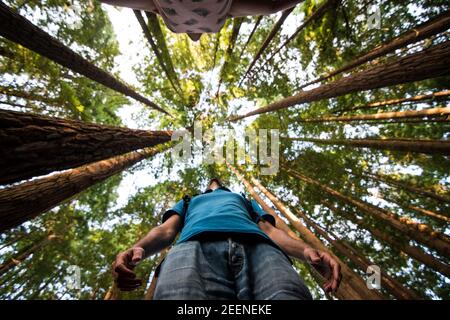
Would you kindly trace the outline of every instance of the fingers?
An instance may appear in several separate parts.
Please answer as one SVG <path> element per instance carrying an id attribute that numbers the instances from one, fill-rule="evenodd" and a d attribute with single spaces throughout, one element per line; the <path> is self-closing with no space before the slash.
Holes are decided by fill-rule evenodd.
<path id="1" fill-rule="evenodd" d="M 135 273 L 131 270 L 132 266 L 128 265 L 131 257 L 131 252 L 122 252 L 117 256 L 116 260 L 113 264 L 113 275 L 117 278 L 123 277 L 124 278 L 132 278 L 132 279 L 136 277 Z"/>
<path id="2" fill-rule="evenodd" d="M 140 286 L 142 285 L 142 280 L 140 279 L 119 278 L 116 282 L 119 289 L 123 291 L 131 291 L 136 289 Z"/>
<path id="3" fill-rule="evenodd" d="M 317 250 L 311 249 L 307 249 L 306 253 L 308 258 L 309 258 L 312 264 L 319 264 L 321 261 L 322 260 Z"/>
<path id="4" fill-rule="evenodd" d="M 136 248 L 132 248 L 132 256 L 130 264 L 133 266 L 135 266 L 143 259 L 144 253 L 144 249 L 139 247 L 134 247 Z"/>
<path id="5" fill-rule="evenodd" d="M 326 286 L 326 290 L 333 292 L 336 292 L 339 286 L 341 279 L 341 268 L 338 262 L 329 255 L 325 253 L 324 258 L 325 262 L 328 264 L 331 271 L 330 278 Z"/>

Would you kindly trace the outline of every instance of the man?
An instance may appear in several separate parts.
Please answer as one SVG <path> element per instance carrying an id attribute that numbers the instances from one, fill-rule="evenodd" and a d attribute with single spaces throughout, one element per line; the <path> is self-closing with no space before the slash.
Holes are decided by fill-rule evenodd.
<path id="1" fill-rule="evenodd" d="M 154 299 L 175 299 L 179 300 L 204 299 L 312 299 L 310 292 L 293 268 L 287 255 L 312 264 L 322 275 L 325 279 L 324 289 L 328 292 L 335 292 L 339 285 L 341 277 L 339 265 L 329 254 L 312 249 L 303 242 L 292 238 L 276 227 L 274 217 L 264 212 L 254 200 L 248 201 L 242 195 L 232 192 L 221 184 L 219 179 L 215 178 L 210 181 L 208 188 L 203 194 L 193 197 L 188 205 L 182 200 L 164 214 L 162 224 L 154 228 L 131 248 L 119 254 L 113 264 L 113 274 L 120 289 L 127 291 L 133 290 L 141 285 L 141 280 L 137 279 L 133 269 L 139 261 L 162 250 L 170 245 L 181 230 L 181 234 L 176 244 L 169 252 L 162 264 L 155 292 Z"/>
<path id="2" fill-rule="evenodd" d="M 122 6 L 152 12 L 160 15 L 169 29 L 173 32 L 178 33 L 187 33 L 195 42 L 199 39 L 202 33 L 218 33 L 225 23 L 226 19 L 230 17 L 236 17 L 258 15 L 267 15 L 291 8 L 298 4 L 301 0 L 204 0 L 186 0 L 182 1 L 178 0 L 99 0 L 112 5 Z"/>

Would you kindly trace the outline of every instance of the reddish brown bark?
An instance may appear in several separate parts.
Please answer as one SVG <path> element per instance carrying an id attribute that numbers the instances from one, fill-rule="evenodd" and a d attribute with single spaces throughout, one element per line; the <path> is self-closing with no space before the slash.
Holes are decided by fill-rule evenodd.
<path id="1" fill-rule="evenodd" d="M 389 211 L 372 205 L 364 201 L 357 199 L 355 199 L 325 185 L 292 169 L 283 166 L 287 173 L 296 178 L 309 184 L 316 186 L 322 190 L 336 198 L 352 205 L 356 207 L 363 212 L 372 216 L 377 219 L 386 223 L 406 236 L 419 242 L 435 250 L 443 256 L 449 258 L 450 256 L 450 252 L 449 237 L 441 233 L 434 230 L 427 225 L 415 222 L 406 217 L 400 217 Z"/>
<path id="2" fill-rule="evenodd" d="M 356 218 L 355 216 L 341 210 L 340 210 L 326 201 L 322 201 L 323 204 L 336 214 L 348 219 L 362 228 L 367 230 L 376 238 L 403 252 L 410 257 L 418 261 L 423 263 L 429 267 L 448 277 L 450 276 L 450 266 L 447 264 L 441 261 L 434 256 L 425 252 L 420 248 L 418 246 L 410 245 L 408 241 L 400 241 L 394 237 L 368 224 L 365 220 Z"/>
<path id="3" fill-rule="evenodd" d="M 48 58 L 53 61 L 59 64 L 85 76 L 111 89 L 133 98 L 143 103 L 152 108 L 167 114 L 167 112 L 151 101 L 139 94 L 107 72 L 99 68 L 47 33 L 39 28 L 0 1 L 0 35 L 29 49 Z"/>
<path id="4" fill-rule="evenodd" d="M 260 58 L 263 53 L 269 45 L 275 36 L 279 31 L 281 27 L 286 19 L 294 9 L 295 7 L 290 8 L 284 11 L 279 19 L 273 27 L 261 46 L 258 50 L 239 83 L 238 86 L 242 85 L 241 84 L 245 79 L 253 67 Z"/>
<path id="5" fill-rule="evenodd" d="M 269 191 L 257 180 L 251 176 L 251 180 L 256 187 L 267 197 L 299 233 L 307 243 L 316 249 L 330 253 L 339 263 L 341 266 L 341 270 L 343 275 L 343 279 L 339 290 L 344 297 L 345 295 L 344 291 L 348 291 L 351 288 L 356 291 L 360 299 L 382 299 L 384 298 L 382 294 L 376 291 L 368 289 L 365 281 L 352 270 L 341 260 L 335 255 L 307 228 L 303 224 L 278 198 Z"/>
<path id="6" fill-rule="evenodd" d="M 391 150 L 405 152 L 412 152 L 430 154 L 435 154 L 450 155 L 450 141 L 446 140 L 439 140 L 399 139 L 401 138 L 393 139 L 323 139 L 290 137 L 286 139 L 298 141 L 309 142 L 328 145 L 342 145 L 361 148 L 368 148 L 382 150 Z"/>
<path id="7" fill-rule="evenodd" d="M 435 92 L 430 94 L 418 95 L 408 98 L 392 99 L 376 102 L 371 103 L 363 105 L 355 106 L 349 108 L 345 108 L 338 111 L 339 113 L 350 111 L 354 111 L 362 109 L 371 109 L 376 108 L 393 105 L 401 104 L 407 102 L 416 102 L 428 100 L 433 99 L 439 100 L 447 98 L 450 96 L 450 89 L 445 91 Z"/>
<path id="8" fill-rule="evenodd" d="M 445 42 L 423 50 L 417 53 L 410 54 L 395 61 L 377 65 L 367 70 L 361 71 L 339 79 L 335 81 L 307 91 L 303 91 L 296 95 L 288 97 L 242 115 L 238 115 L 229 117 L 229 121 L 236 121 L 250 116 L 274 111 L 286 108 L 303 103 L 308 103 L 320 100 L 327 99 L 355 92 L 374 89 L 433 78 L 450 74 L 450 66 L 447 62 L 450 57 L 450 41 Z"/>
<path id="9" fill-rule="evenodd" d="M 443 32 L 450 28 L 450 10 L 440 15 L 413 29 L 383 45 L 379 46 L 342 67 L 332 72 L 327 75 L 314 80 L 303 85 L 298 89 L 300 90 L 308 86 L 328 79 L 343 72 L 350 70 L 367 62 L 395 51 L 395 50 L 416 42 L 420 41 L 426 38 Z"/>
<path id="10" fill-rule="evenodd" d="M 438 107 L 436 108 L 431 108 L 419 110 L 398 111 L 394 112 L 386 112 L 371 114 L 355 115 L 332 117 L 312 118 L 296 120 L 301 123 L 309 123 L 332 122 L 350 122 L 355 121 L 388 120 L 410 118 L 414 118 L 437 117 L 446 116 L 450 115 L 450 107 Z"/>
<path id="11" fill-rule="evenodd" d="M 133 165 L 138 162 L 159 152 L 157 148 L 138 151 L 104 160 L 66 171 L 6 188 L 0 190 L 0 232 L 19 225 L 47 211 L 89 187 L 104 180 L 113 175 Z"/>
<path id="12" fill-rule="evenodd" d="M 93 124 L 80 121 L 49 117 L 33 114 L 4 110 L 0 110 L 0 152 L 2 156 L 0 160 L 0 184 L 7 184 L 60 170 L 68 169 L 138 149 L 153 146 L 170 140 L 172 131 L 148 131 Z"/>

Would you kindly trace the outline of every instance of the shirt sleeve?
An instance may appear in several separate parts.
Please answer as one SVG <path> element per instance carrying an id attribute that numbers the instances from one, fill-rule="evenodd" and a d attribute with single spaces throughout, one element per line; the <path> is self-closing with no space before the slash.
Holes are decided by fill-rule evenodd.
<path id="1" fill-rule="evenodd" d="M 172 208 L 166 211 L 163 215 L 162 219 L 162 223 L 163 223 L 170 217 L 175 214 L 179 214 L 182 219 L 184 222 L 184 216 L 183 212 L 184 200 L 181 200 L 175 204 Z"/>
<path id="2" fill-rule="evenodd" d="M 258 223 L 261 218 L 262 218 L 267 221 L 275 227 L 276 226 L 275 219 L 273 216 L 264 211 L 256 201 L 252 199 L 251 202 L 251 203 L 253 210 L 256 214 L 256 221 L 254 222 Z"/>

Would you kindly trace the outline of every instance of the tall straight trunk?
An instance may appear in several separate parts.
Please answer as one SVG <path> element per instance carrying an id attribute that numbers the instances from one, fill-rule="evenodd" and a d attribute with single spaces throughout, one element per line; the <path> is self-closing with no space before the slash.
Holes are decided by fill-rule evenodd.
<path id="1" fill-rule="evenodd" d="M 109 288 L 103 299 L 104 300 L 120 300 L 120 291 L 115 282 L 109 287 Z"/>
<path id="2" fill-rule="evenodd" d="M 151 46 L 152 50 L 156 57 L 160 66 L 165 74 L 171 85 L 173 89 L 182 100 L 183 100 L 178 84 L 179 83 L 175 84 L 175 81 L 164 60 L 161 53 L 158 48 L 146 23 L 142 14 L 139 10 L 133 10 L 138 21 L 141 27 L 145 37 Z"/>
<path id="3" fill-rule="evenodd" d="M 234 18 L 233 23 L 231 38 L 226 51 L 223 65 L 220 71 L 219 80 L 218 86 L 216 94 L 216 97 L 218 97 L 223 80 L 223 79 L 226 75 L 228 67 L 229 64 L 232 58 L 233 52 L 235 45 L 237 39 L 243 22 L 243 18 L 241 17 L 237 17 L 239 18 Z"/>
<path id="4" fill-rule="evenodd" d="M 259 25 L 263 17 L 261 14 L 260 16 L 258 16 L 256 20 L 252 30 L 249 35 L 246 42 L 242 48 L 242 50 L 239 55 L 238 61 L 240 61 L 244 52 L 245 52 Z"/>
<path id="5" fill-rule="evenodd" d="M 170 115 L 166 111 L 148 99 L 144 97 L 117 79 L 107 72 L 99 68 L 41 29 L 36 26 L 0 1 L 0 35 L 29 49 L 59 64 L 87 77 L 92 80 L 143 103 L 152 108 Z"/>
<path id="6" fill-rule="evenodd" d="M 379 198 L 395 204 L 405 209 L 407 209 L 418 213 L 432 218 L 446 222 L 450 222 L 450 218 L 432 211 L 431 210 L 427 210 L 413 205 L 403 203 L 399 200 L 385 195 L 381 195 L 377 197 Z"/>
<path id="7" fill-rule="evenodd" d="M 275 206 L 291 224 L 301 235 L 304 240 L 310 245 L 316 249 L 330 253 L 338 262 L 341 266 L 341 270 L 343 277 L 339 291 L 343 291 L 342 294 L 351 288 L 356 291 L 360 299 L 384 299 L 383 295 L 377 291 L 369 290 L 364 280 L 362 279 L 331 251 L 307 228 L 303 224 L 298 217 L 294 214 L 274 195 L 269 191 L 257 180 L 251 175 L 251 181 Z"/>
<path id="8" fill-rule="evenodd" d="M 399 138 L 395 139 L 371 139 L 373 138 L 365 139 L 320 139 L 312 138 L 288 137 L 287 139 L 298 141 L 309 142 L 328 145 L 343 145 L 351 147 L 376 149 L 381 150 L 391 150 L 405 152 L 412 152 L 430 154 L 450 155 L 450 141 L 446 140 L 435 140 L 403 139 Z"/>
<path id="9" fill-rule="evenodd" d="M 321 82 L 341 73 L 352 69 L 365 63 L 395 51 L 400 48 L 405 47 L 410 44 L 417 42 L 445 31 L 450 28 L 450 11 L 447 11 L 442 14 L 418 26 L 396 38 L 393 39 L 387 43 L 377 47 L 372 50 L 340 68 L 326 75 L 302 85 L 299 89 L 300 90 L 310 85 Z"/>
<path id="10" fill-rule="evenodd" d="M 11 258 L 0 264 L 0 276 L 1 276 L 21 263 L 26 259 L 33 254 L 37 252 L 52 241 L 59 238 L 57 235 L 49 234 L 37 242 L 26 248 L 20 252 L 13 258 Z"/>
<path id="11" fill-rule="evenodd" d="M 6 188 L 0 190 L 0 232 L 17 226 L 51 209 L 67 199 L 72 197 L 91 186 L 94 185 L 131 166 L 142 160 L 157 154 L 160 150 L 153 148 L 148 148 L 141 151 L 135 151 L 127 154 L 96 162 L 42 178 L 26 182 Z"/>
<path id="12" fill-rule="evenodd" d="M 303 220 L 336 249 L 340 253 L 345 256 L 363 272 L 366 272 L 369 266 L 374 264 L 360 254 L 357 250 L 344 241 L 339 241 L 337 236 L 332 231 L 326 231 L 317 225 L 314 221 L 310 219 L 299 209 L 295 209 L 290 206 L 291 210 L 297 213 Z M 419 299 L 419 296 L 383 271 L 381 271 L 381 285 L 397 299 Z"/>
<path id="13" fill-rule="evenodd" d="M 376 238 L 403 252 L 410 257 L 426 265 L 449 278 L 450 276 L 450 266 L 436 258 L 434 255 L 426 253 L 419 246 L 410 245 L 408 241 L 401 242 L 394 237 L 370 225 L 363 219 L 359 219 L 348 213 L 338 209 L 334 206 L 326 201 L 322 201 L 322 204 L 329 208 L 334 214 L 339 215 L 351 221 L 360 227 L 367 230 Z"/>
<path id="14" fill-rule="evenodd" d="M 256 63 L 260 58 L 273 39 L 279 31 L 281 27 L 286 19 L 294 9 L 296 7 L 292 7 L 282 12 L 282 14 L 278 21 L 275 24 L 261 46 L 258 50 L 250 64 L 247 69 L 244 75 L 240 81 L 238 85 L 239 87 L 248 75 L 251 70 Z"/>
<path id="15" fill-rule="evenodd" d="M 394 178 L 384 174 L 375 173 L 375 174 L 370 173 L 366 172 L 363 177 L 378 181 L 393 186 L 400 188 L 412 193 L 422 196 L 431 198 L 440 202 L 450 203 L 450 197 L 442 194 L 438 194 L 432 190 L 427 189 L 419 186 L 415 186 L 403 181 L 400 181 Z"/>
<path id="16" fill-rule="evenodd" d="M 46 104 L 53 105 L 60 104 L 61 102 L 56 99 L 37 94 L 33 92 L 27 92 L 8 87 L 0 86 L 0 94 L 8 96 L 12 96 L 18 98 L 20 98 L 31 101 L 38 101 Z"/>
<path id="17" fill-rule="evenodd" d="M 407 102 L 417 102 L 434 99 L 439 100 L 448 98 L 450 95 L 450 90 L 446 90 L 444 91 L 434 92 L 430 94 L 417 95 L 409 98 L 392 99 L 376 102 L 370 103 L 363 105 L 355 106 L 341 109 L 336 112 L 341 112 L 354 111 L 364 109 L 364 110 L 369 109 L 377 108 L 387 106 L 401 104 Z"/>
<path id="18" fill-rule="evenodd" d="M 238 115 L 229 117 L 229 121 L 234 121 L 254 115 L 273 111 L 286 108 L 303 103 L 308 103 L 320 100 L 327 99 L 355 92 L 374 89 L 433 78 L 450 74 L 450 66 L 447 62 L 450 57 L 450 41 L 445 42 L 423 50 L 419 52 L 410 54 L 395 61 L 379 64 L 366 70 L 358 72 L 311 90 L 303 91 L 296 95 L 288 97 L 242 115 Z"/>
<path id="19" fill-rule="evenodd" d="M 332 122 L 346 122 L 359 121 L 382 120 L 400 119 L 409 118 L 439 117 L 450 115 L 450 107 L 439 107 L 435 108 L 430 108 L 419 110 L 398 111 L 394 112 L 386 112 L 371 114 L 355 115 L 332 117 L 312 118 L 296 120 L 301 123 L 309 123 Z"/>
<path id="20" fill-rule="evenodd" d="M 150 283 L 150 284 L 144 295 L 144 299 L 142 300 L 153 300 L 154 295 L 158 278 L 159 275 L 155 275 L 154 273 Z M 161 252 L 158 258 L 155 269 L 154 272 L 158 266 L 162 263 L 163 260 L 166 256 L 169 251 L 167 248 Z"/>
<path id="21" fill-rule="evenodd" d="M 80 121 L 49 117 L 35 114 L 18 112 L 6 110 L 0 110 L 0 152 L 2 156 L 0 160 L 0 184 L 11 183 L 60 170 L 68 169 L 85 164 L 104 159 L 138 149 L 153 146 L 170 140 L 172 131 L 147 131 L 87 123 Z"/>
<path id="22" fill-rule="evenodd" d="M 306 19 L 296 30 L 288 39 L 284 41 L 282 45 L 272 53 L 270 57 L 265 61 L 264 65 L 268 63 L 269 62 L 273 61 L 274 56 L 278 53 L 285 47 L 295 38 L 297 37 L 300 32 L 306 28 L 309 24 L 317 19 L 321 18 L 327 11 L 329 7 L 334 6 L 341 1 L 339 0 L 327 0 L 313 12 Z"/>
<path id="23" fill-rule="evenodd" d="M 355 199 L 325 185 L 292 169 L 287 168 L 283 166 L 287 173 L 296 178 L 309 184 L 316 186 L 322 190 L 335 198 L 350 204 L 356 207 L 363 212 L 377 219 L 386 223 L 403 234 L 435 250 L 444 257 L 449 258 L 450 256 L 450 241 L 448 236 L 432 229 L 432 228 L 425 224 L 418 223 L 406 217 L 400 217 L 390 211 L 371 205 L 371 204 L 361 200 Z"/>
<path id="24" fill-rule="evenodd" d="M 160 50 L 163 60 L 173 80 L 177 85 L 178 88 L 180 88 L 179 79 L 175 70 L 172 60 L 171 55 L 167 46 L 167 43 L 159 22 L 157 15 L 154 13 L 146 11 L 145 13 L 147 18 L 148 23 L 147 24 L 150 31 L 153 36 L 156 40 L 157 45 Z"/>

